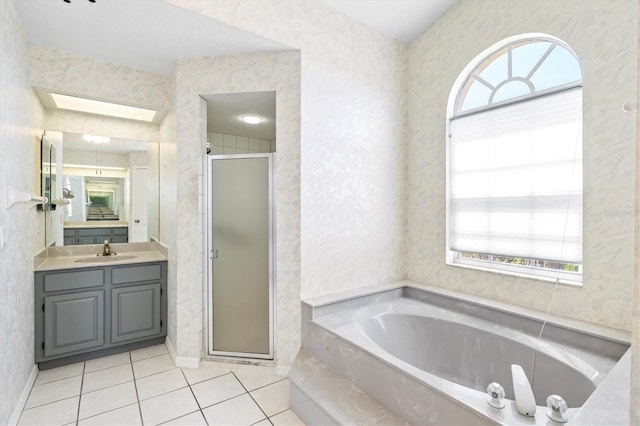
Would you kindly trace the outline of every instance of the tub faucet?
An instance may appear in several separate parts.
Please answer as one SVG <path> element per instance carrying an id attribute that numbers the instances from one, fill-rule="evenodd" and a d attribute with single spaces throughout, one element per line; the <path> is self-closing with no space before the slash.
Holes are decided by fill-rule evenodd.
<path id="1" fill-rule="evenodd" d="M 536 407 L 536 403 L 532 388 L 528 379 L 524 371 L 520 365 L 512 364 L 511 367 L 512 377 L 516 407 L 519 413 L 525 416 L 531 417 L 535 416 Z"/>

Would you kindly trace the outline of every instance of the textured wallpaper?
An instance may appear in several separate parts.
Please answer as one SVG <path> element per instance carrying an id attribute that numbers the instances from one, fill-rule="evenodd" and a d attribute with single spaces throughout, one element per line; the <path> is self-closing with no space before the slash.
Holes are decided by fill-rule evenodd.
<path id="1" fill-rule="evenodd" d="M 34 337 L 33 312 L 33 254 L 44 246 L 44 215 L 29 204 L 20 203 L 9 209 L 0 208 L 0 224 L 8 227 L 8 247 L 0 252 L 0 346 L 2 350 L 0 363 L 0 424 L 8 424 L 21 394 L 34 367 L 33 354 Z M 22 25 L 12 1 L 0 1 L 0 94 L 0 168 L 0 186 L 8 185 L 18 191 L 29 192 L 39 191 L 36 182 L 36 153 L 39 148 L 39 137 L 43 122 L 43 111 L 29 84 L 29 48 Z"/>
<path id="2" fill-rule="evenodd" d="M 30 52 L 31 60 L 31 84 L 35 87 L 108 101 L 112 101 L 166 112 L 169 107 L 169 77 L 149 72 L 142 71 L 58 50 L 54 50 L 32 45 Z"/>
<path id="3" fill-rule="evenodd" d="M 631 331 L 631 319 L 634 258 L 634 207 L 636 132 L 635 118 L 621 109 L 624 102 L 637 98 L 637 66 L 638 2 L 629 0 L 526 1 L 499 0 L 489 2 L 463 1 L 452 9 L 429 30 L 409 46 L 409 84 L 407 93 L 409 117 L 408 162 L 408 277 L 426 283 L 545 311 L 549 307 L 552 313 Z M 562 39 L 574 49 L 582 63 L 584 83 L 584 278 L 582 287 L 561 285 L 555 290 L 550 283 L 454 267 L 445 265 L 445 118 L 448 96 L 456 77 L 474 57 L 488 47 L 506 37 L 527 32 L 543 32 Z"/>
<path id="4" fill-rule="evenodd" d="M 632 366 L 631 389 L 631 424 L 636 426 L 640 425 L 640 258 L 640 218 L 636 216 L 635 238 L 636 246 L 635 277 L 635 281 L 633 301 L 632 324 Z M 636 108 L 635 112 L 636 122 L 636 149 L 638 151 L 640 140 L 640 112 L 638 111 L 640 104 L 640 5 L 637 10 L 638 22 L 638 34 L 636 39 L 639 52 L 637 62 L 637 72 L 638 92 L 636 98 Z M 640 212 L 640 151 L 636 155 L 636 173 L 635 210 L 637 216 Z"/>
<path id="5" fill-rule="evenodd" d="M 176 260 L 177 230 L 175 225 L 179 211 L 177 204 L 177 189 L 178 185 L 177 164 L 177 126 L 175 70 L 170 77 L 170 108 L 160 127 L 160 144 L 159 148 L 160 172 L 160 195 L 159 199 L 160 213 L 159 219 L 160 229 L 160 241 L 168 246 L 168 288 L 167 295 L 168 317 L 167 338 L 174 349 L 177 349 L 177 308 L 176 304 L 178 288 L 176 278 Z M 192 321 L 198 321 L 195 317 Z"/>
<path id="6" fill-rule="evenodd" d="M 265 91 L 276 91 L 278 150 L 276 158 L 276 233 L 277 243 L 276 358 L 278 365 L 289 366 L 299 347 L 300 332 L 299 305 L 299 210 L 299 146 L 300 58 L 297 52 L 273 53 L 184 60 L 178 62 L 175 73 L 177 129 L 162 130 L 161 157 L 177 175 L 176 200 L 179 212 L 174 221 L 175 235 L 168 236 L 170 247 L 170 262 L 175 265 L 169 285 L 169 295 L 174 295 L 169 307 L 170 324 L 175 324 L 175 329 L 169 329 L 169 336 L 179 356 L 198 358 L 206 349 L 202 343 L 203 321 L 203 307 L 204 241 L 203 226 L 205 215 L 205 176 L 204 156 L 206 148 L 206 112 L 203 108 L 201 94 Z M 175 136 L 175 152 L 165 150 L 165 137 L 169 144 Z M 169 198 L 160 200 L 163 204 L 173 199 L 175 193 L 168 193 L 164 186 L 163 191 Z M 169 159 L 167 155 L 174 155 L 175 160 Z"/>
<path id="7" fill-rule="evenodd" d="M 302 271 L 301 294 L 303 298 L 396 279 L 404 277 L 403 252 L 405 167 L 403 163 L 405 114 L 403 99 L 404 71 L 404 49 L 398 42 L 337 12 L 318 1 L 259 0 L 213 1 L 183 0 L 169 0 L 169 2 L 301 50 L 301 83 L 301 267 Z M 278 137 L 278 153 L 282 143 Z"/>

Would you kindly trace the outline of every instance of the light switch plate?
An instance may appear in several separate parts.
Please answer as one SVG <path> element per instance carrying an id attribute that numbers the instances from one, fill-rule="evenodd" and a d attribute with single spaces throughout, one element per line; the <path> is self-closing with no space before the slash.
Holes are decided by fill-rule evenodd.
<path id="1" fill-rule="evenodd" d="M 7 242 L 8 237 L 8 233 L 7 226 L 3 225 L 1 226 L 0 227 L 0 250 L 3 250 L 7 247 L 8 241 Z"/>

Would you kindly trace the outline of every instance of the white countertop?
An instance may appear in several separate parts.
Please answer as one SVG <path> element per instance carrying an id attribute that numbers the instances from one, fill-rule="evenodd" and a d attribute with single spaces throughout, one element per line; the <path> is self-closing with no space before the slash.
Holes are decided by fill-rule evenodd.
<path id="1" fill-rule="evenodd" d="M 45 271 L 118 265 L 163 261 L 167 261 L 167 247 L 159 243 L 127 243 L 117 244 L 110 244 L 111 251 L 117 254 L 106 257 L 96 255 L 102 252 L 104 245 L 93 245 L 52 247 L 44 250 L 34 257 L 34 272 Z"/>
<path id="2" fill-rule="evenodd" d="M 128 227 L 128 222 L 122 221 L 87 221 L 83 222 L 64 222 L 64 229 L 89 228 L 109 228 L 124 227 Z"/>

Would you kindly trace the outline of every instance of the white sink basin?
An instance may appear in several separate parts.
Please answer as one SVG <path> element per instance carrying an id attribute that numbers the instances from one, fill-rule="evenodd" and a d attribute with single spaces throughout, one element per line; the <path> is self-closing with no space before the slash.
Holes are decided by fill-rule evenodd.
<path id="1" fill-rule="evenodd" d="M 75 260 L 75 262 L 80 263 L 106 263 L 114 261 L 119 261 L 133 259 L 137 256 L 127 255 L 120 255 L 100 256 L 96 256 Z"/>

